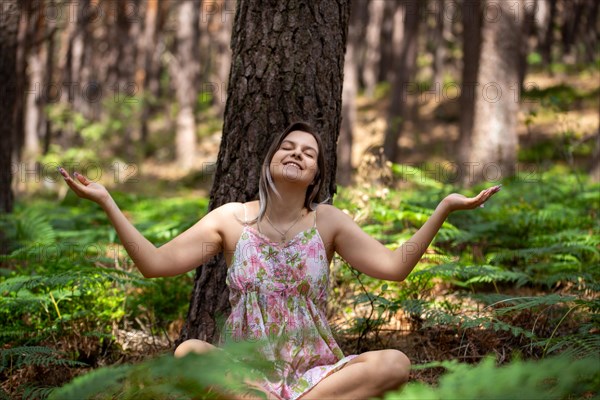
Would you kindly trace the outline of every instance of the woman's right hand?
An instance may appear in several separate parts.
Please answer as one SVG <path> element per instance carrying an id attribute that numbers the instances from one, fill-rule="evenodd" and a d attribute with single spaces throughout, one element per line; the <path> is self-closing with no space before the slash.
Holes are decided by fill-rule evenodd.
<path id="1" fill-rule="evenodd" d="M 74 172 L 75 181 L 64 168 L 58 166 L 58 171 L 62 174 L 67 184 L 79 197 L 93 201 L 102 206 L 106 204 L 109 200 L 111 198 L 109 193 L 104 186 L 96 182 L 92 182 L 82 175 L 76 172 Z"/>

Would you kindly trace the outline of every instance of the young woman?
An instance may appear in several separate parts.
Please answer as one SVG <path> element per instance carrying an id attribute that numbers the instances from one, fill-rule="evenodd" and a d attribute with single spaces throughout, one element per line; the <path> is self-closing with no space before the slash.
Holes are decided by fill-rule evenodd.
<path id="1" fill-rule="evenodd" d="M 296 399 L 369 398 L 399 387 L 409 379 L 410 361 L 401 351 L 393 349 L 367 352 L 359 355 L 344 356 L 333 337 L 325 316 L 329 265 L 335 251 L 354 268 L 370 276 L 384 280 L 403 281 L 415 266 L 451 211 L 477 208 L 499 190 L 499 186 L 490 187 L 471 199 L 456 193 L 443 198 L 427 222 L 405 243 L 393 252 L 361 230 L 352 219 L 334 206 L 322 203 L 321 193 L 324 170 L 324 157 L 320 137 L 310 125 L 301 122 L 290 125 L 271 146 L 262 167 L 258 200 L 245 203 L 228 203 L 210 212 L 189 229 L 159 248 L 145 239 L 125 217 L 104 187 L 75 172 L 75 181 L 61 168 L 65 180 L 78 196 L 96 202 L 104 209 L 132 260 L 145 277 L 174 276 L 191 270 L 223 251 L 228 267 L 227 282 L 230 288 L 231 314 L 225 323 L 225 334 L 235 339 L 267 339 L 262 353 L 278 365 L 277 379 L 260 382 L 260 386 L 270 398 Z M 215 346 L 199 340 L 187 340 L 176 349 L 175 356 L 182 356 L 190 352 L 200 353 L 213 350 Z"/>

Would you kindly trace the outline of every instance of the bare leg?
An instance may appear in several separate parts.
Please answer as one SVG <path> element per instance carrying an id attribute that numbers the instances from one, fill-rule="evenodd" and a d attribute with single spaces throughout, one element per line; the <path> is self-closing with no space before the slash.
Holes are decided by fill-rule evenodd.
<path id="1" fill-rule="evenodd" d="M 198 339 L 190 339 L 180 344 L 176 349 L 173 355 L 178 358 L 182 357 L 191 352 L 201 354 L 216 350 L 220 351 L 222 350 L 209 343 Z M 226 399 L 247 400 L 264 399 L 265 397 L 256 397 L 249 395 L 236 394 L 234 395 L 222 389 L 218 389 L 214 387 L 209 388 L 213 390 L 222 398 Z M 248 385 L 256 390 L 262 391 L 259 385 L 251 382 L 246 382 Z M 270 394 L 263 391 L 266 396 L 267 399 L 274 399 L 273 395 Z"/>
<path id="2" fill-rule="evenodd" d="M 173 355 L 177 358 L 180 358 L 191 352 L 201 354 L 218 349 L 218 348 L 211 344 L 207 342 L 201 340 L 195 339 L 191 339 L 181 343 L 176 349 Z"/>
<path id="3" fill-rule="evenodd" d="M 331 399 L 366 399 L 384 394 L 387 390 L 396 389 L 409 380 L 410 361 L 405 354 L 397 350 L 382 350 L 363 353 L 346 364 L 343 368 L 324 379 L 302 397 L 302 400 L 316 399 L 320 400 Z"/>

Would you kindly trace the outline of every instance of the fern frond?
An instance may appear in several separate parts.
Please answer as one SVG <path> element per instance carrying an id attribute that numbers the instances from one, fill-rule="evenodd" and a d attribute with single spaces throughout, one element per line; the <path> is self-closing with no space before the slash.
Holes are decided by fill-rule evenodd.
<path id="1" fill-rule="evenodd" d="M 8 222 L 12 224 L 14 229 L 10 231 L 11 235 L 7 239 L 16 241 L 22 245 L 26 245 L 30 243 L 39 243 L 46 244 L 55 242 L 56 234 L 48 219 L 48 216 L 42 213 L 35 208 L 27 208 L 10 216 Z"/>
<path id="2" fill-rule="evenodd" d="M 49 396 L 49 400 L 69 400 L 92 399 L 97 398 L 102 393 L 104 399 L 108 399 L 118 392 L 124 380 L 128 374 L 134 367 L 130 365 L 121 365 L 96 369 L 84 375 L 75 378 L 70 383 L 52 391 Z"/>
<path id="3" fill-rule="evenodd" d="M 56 287 L 69 287 L 75 285 L 88 284 L 98 284 L 107 281 L 113 281 L 117 283 L 133 283 L 137 285 L 151 285 L 152 283 L 147 280 L 142 279 L 138 274 L 102 267 L 96 267 L 81 266 L 62 272 L 58 272 L 51 275 L 41 275 L 27 276 L 21 275 L 9 278 L 0 283 L 0 292 L 16 292 L 22 289 L 32 290 L 39 287 L 45 287 L 49 288 Z"/>
<path id="4" fill-rule="evenodd" d="M 528 309 L 533 309 L 544 306 L 549 306 L 559 304 L 565 304 L 573 301 L 578 298 L 575 296 L 565 296 L 557 294 L 552 294 L 548 295 L 531 297 L 530 296 L 518 297 L 514 297 L 491 304 L 490 306 L 495 306 L 502 305 L 503 307 L 495 309 L 495 313 L 498 315 L 502 315 L 517 311 Z"/>
<path id="5" fill-rule="evenodd" d="M 411 275 L 416 277 L 424 275 L 434 276 L 444 278 L 453 278 L 464 286 L 475 283 L 506 282 L 515 282 L 519 285 L 523 285 L 531 280 L 526 273 L 506 270 L 497 266 L 489 265 L 463 265 L 455 263 L 439 264 L 426 269 L 413 271 Z"/>
<path id="6" fill-rule="evenodd" d="M 464 364 L 453 362 L 438 362 L 429 364 L 423 367 L 445 367 L 449 372 L 442 376 L 436 388 L 422 383 L 411 382 L 400 390 L 386 394 L 385 400 L 406 400 L 429 399 L 433 400 L 462 399 L 494 400 L 499 399 L 550 399 L 585 398 L 587 394 L 597 393 L 600 388 L 600 364 L 594 355 L 583 359 L 575 360 L 565 357 L 555 357 L 537 361 L 515 361 L 505 366 L 497 367 L 493 358 L 489 356 L 477 365 Z"/>
<path id="7" fill-rule="evenodd" d="M 548 354 L 559 352 L 563 355 L 574 358 L 580 358 L 592 354 L 600 354 L 600 335 L 588 334 L 584 335 L 580 334 L 570 335 L 556 338 L 552 340 L 553 345 L 548 348 L 547 353 Z M 549 343 L 545 341 L 535 343 L 540 346 L 545 346 Z"/>
<path id="8" fill-rule="evenodd" d="M 28 385 L 24 385 L 24 388 L 22 396 L 22 400 L 40 400 L 47 399 L 50 394 L 57 388 L 53 387 L 44 387 Z"/>
<path id="9" fill-rule="evenodd" d="M 43 346 L 21 346 L 19 347 L 10 348 L 0 350 L 0 356 L 2 359 L 2 365 L 0 368 L 1 371 L 10 365 L 15 368 L 20 368 L 24 366 L 41 366 L 46 367 L 52 365 L 67 367 L 76 367 L 87 366 L 87 364 L 72 360 L 61 358 L 65 354 L 59 351 Z"/>

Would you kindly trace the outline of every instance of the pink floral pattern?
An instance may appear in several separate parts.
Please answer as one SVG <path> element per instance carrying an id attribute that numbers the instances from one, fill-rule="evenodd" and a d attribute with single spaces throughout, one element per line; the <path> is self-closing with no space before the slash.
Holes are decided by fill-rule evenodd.
<path id="1" fill-rule="evenodd" d="M 268 391 L 284 399 L 297 399 L 330 374 L 340 369 L 356 355 L 345 356 L 334 339 L 325 315 L 327 295 L 329 267 L 324 245 L 316 227 L 301 232 L 282 246 L 270 240 L 250 226 L 245 226 L 236 247 L 227 276 L 232 311 L 225 324 L 225 333 L 233 340 L 266 339 L 262 352 L 266 358 L 276 363 L 277 373 L 275 378 L 266 378 L 262 385 Z"/>

